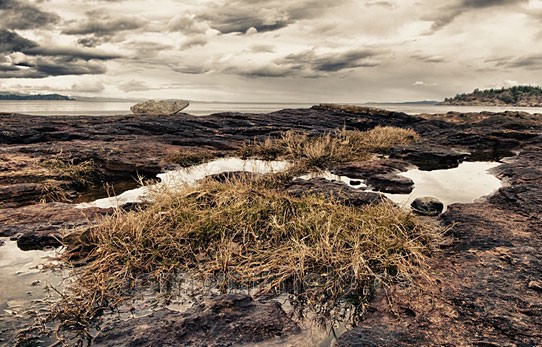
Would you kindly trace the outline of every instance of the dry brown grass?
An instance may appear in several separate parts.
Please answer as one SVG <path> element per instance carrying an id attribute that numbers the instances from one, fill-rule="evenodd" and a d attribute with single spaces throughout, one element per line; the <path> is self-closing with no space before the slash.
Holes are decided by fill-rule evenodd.
<path id="1" fill-rule="evenodd" d="M 417 141 L 419 137 L 413 130 L 393 127 L 378 127 L 364 132 L 357 130 L 338 130 L 318 136 L 310 136 L 305 133 L 293 131 L 287 131 L 277 138 L 268 138 L 263 141 L 256 141 L 245 144 L 238 153 L 244 158 L 250 157 L 269 160 L 278 158 L 290 160 L 297 166 L 309 169 L 327 169 L 337 164 L 355 160 L 365 160 L 374 153 L 384 153 L 390 148 L 397 145 L 403 145 Z"/>
<path id="2" fill-rule="evenodd" d="M 77 162 L 74 158 L 63 159 L 53 158 L 36 163 L 46 170 L 46 174 L 54 178 L 45 179 L 42 183 L 43 185 L 40 202 L 71 202 L 73 197 L 73 189 L 82 190 L 87 188 L 98 181 L 100 175 L 97 165 L 91 160 Z"/>
<path id="3" fill-rule="evenodd" d="M 94 183 L 98 174 L 98 169 L 93 160 L 88 160 L 79 162 L 72 158 L 66 159 L 60 159 L 53 158 L 38 163 L 43 167 L 47 168 L 55 178 L 73 181 L 83 186 L 88 186 Z"/>
<path id="4" fill-rule="evenodd" d="M 293 197 L 284 192 L 267 188 L 267 181 L 231 181 L 224 183 L 209 181 L 180 192 L 155 191 L 154 203 L 143 211 L 117 212 L 92 228 L 71 235 L 65 259 L 83 259 L 86 265 L 77 271 L 77 281 L 53 312 L 52 317 L 68 323 L 71 328 L 80 323 L 82 327 L 107 307 L 114 307 L 130 297 L 131 290 L 145 284 L 158 282 L 165 278 L 176 278 L 180 275 L 200 279 L 198 283 L 213 284 L 223 292 L 234 288 L 255 289 L 259 295 L 289 293 L 300 315 L 310 309 L 323 322 L 335 319 L 348 310 L 354 318 L 361 315 L 375 286 L 406 280 L 413 274 L 423 270 L 426 256 L 436 235 L 431 227 L 413 215 L 388 202 L 359 208 L 346 206 L 322 196 Z"/>
<path id="5" fill-rule="evenodd" d="M 327 168 L 341 162 L 366 158 L 391 146 L 415 141 L 418 137 L 413 131 L 387 127 L 378 127 L 370 131 L 340 130 L 317 137 L 290 131 L 275 139 L 247 144 L 241 151 L 245 157 L 289 159 L 295 164 L 289 171 L 277 174 L 227 180 L 223 183 L 207 179 L 194 187 L 187 187 L 180 191 L 155 190 L 146 209 L 135 211 L 118 211 L 90 228 L 72 232 L 65 240 L 67 250 L 62 257 L 67 264 L 84 265 L 74 270 L 74 282 L 66 288 L 46 319 L 60 322 L 59 331 L 78 331 L 87 339 L 90 325 L 104 310 L 114 308 L 132 298 L 135 289 L 166 282 L 170 284 L 181 279 L 196 279 L 195 284 L 225 291 L 244 289 L 262 295 L 289 294 L 297 313 L 301 315 L 310 310 L 321 323 L 344 318 L 360 318 L 375 287 L 409 280 L 413 274 L 424 274 L 426 259 L 438 234 L 431 225 L 390 203 L 384 203 L 363 207 L 344 206 L 337 200 L 315 195 L 294 197 L 283 191 L 284 183 L 305 170 L 317 168 Z M 179 161 L 188 165 L 200 163 L 200 156 L 182 153 Z"/>

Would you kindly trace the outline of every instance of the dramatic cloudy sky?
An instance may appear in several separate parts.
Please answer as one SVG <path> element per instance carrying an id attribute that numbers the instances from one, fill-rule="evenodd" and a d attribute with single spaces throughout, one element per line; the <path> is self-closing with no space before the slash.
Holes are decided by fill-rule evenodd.
<path id="1" fill-rule="evenodd" d="M 136 0 L 0 0 L 0 90 L 35 93 L 56 92 L 73 95 L 136 98 L 185 98 L 194 100 L 243 101 L 355 102 L 380 101 L 434 100 L 477 88 L 509 86 L 516 84 L 539 84 L 542 79 L 542 0 L 183 0 L 148 1 Z"/>

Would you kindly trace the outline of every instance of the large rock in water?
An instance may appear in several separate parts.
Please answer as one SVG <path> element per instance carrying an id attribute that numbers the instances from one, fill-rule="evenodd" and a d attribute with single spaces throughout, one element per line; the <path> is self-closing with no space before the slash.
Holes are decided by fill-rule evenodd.
<path id="1" fill-rule="evenodd" d="M 138 103 L 130 108 L 131 111 L 136 114 L 157 115 L 173 115 L 178 113 L 184 109 L 189 106 L 189 101 L 183 100 L 149 100 L 142 103 Z"/>

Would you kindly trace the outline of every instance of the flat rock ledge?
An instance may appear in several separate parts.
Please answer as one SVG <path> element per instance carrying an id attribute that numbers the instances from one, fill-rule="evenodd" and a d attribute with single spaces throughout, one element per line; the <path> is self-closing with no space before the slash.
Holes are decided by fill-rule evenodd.
<path id="1" fill-rule="evenodd" d="M 262 303 L 254 300 L 249 296 L 241 294 L 225 294 L 206 301 L 202 304 L 194 307 L 183 313 L 165 309 L 158 310 L 148 316 L 112 323 L 104 327 L 98 336 L 94 339 L 93 346 L 188 346 L 192 347 L 207 346 L 219 347 L 234 346 L 250 343 L 257 343 L 276 338 L 299 333 L 300 329 L 297 324 L 290 320 L 277 302 L 270 302 Z"/>

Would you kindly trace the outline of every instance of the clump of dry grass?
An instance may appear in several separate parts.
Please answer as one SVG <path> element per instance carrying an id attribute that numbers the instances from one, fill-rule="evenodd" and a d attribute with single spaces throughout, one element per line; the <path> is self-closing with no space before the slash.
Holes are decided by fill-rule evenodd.
<path id="1" fill-rule="evenodd" d="M 268 138 L 263 141 L 256 141 L 245 144 L 239 151 L 240 156 L 244 158 L 254 157 L 268 160 L 280 158 L 293 161 L 297 166 L 309 169 L 327 169 L 337 164 L 355 160 L 365 160 L 373 153 L 383 153 L 393 146 L 407 144 L 418 140 L 419 136 L 412 130 L 393 127 L 382 127 L 378 126 L 369 131 L 349 130 L 343 129 L 317 136 L 310 136 L 306 133 L 291 131 L 284 132 L 277 138 Z"/>
<path id="2" fill-rule="evenodd" d="M 77 161 L 73 158 L 69 159 L 60 159 L 55 158 L 41 161 L 40 165 L 50 170 L 52 174 L 58 178 L 73 181 L 83 186 L 88 186 L 94 183 L 98 175 L 98 168 L 93 160 Z"/>
<path id="3" fill-rule="evenodd" d="M 355 152 L 359 152 L 366 151 L 374 153 L 384 153 L 394 146 L 407 145 L 419 141 L 420 137 L 414 130 L 388 126 L 376 126 L 376 127 L 368 131 L 363 132 L 355 130 L 343 130 L 339 132 L 339 136 L 353 146 Z"/>
<path id="4" fill-rule="evenodd" d="M 72 201 L 73 189 L 84 190 L 93 184 L 98 181 L 100 175 L 97 166 L 93 160 L 79 161 L 72 158 L 68 159 L 62 159 L 54 158 L 39 162 L 38 164 L 47 170 L 49 175 L 55 177 L 52 179 L 47 179 L 43 182 L 43 186 L 40 201 L 43 202 L 54 202 L 52 201 L 68 202 Z"/>
<path id="5" fill-rule="evenodd" d="M 405 279 L 422 269 L 435 235 L 431 227 L 415 216 L 389 203 L 381 203 L 360 208 L 345 206 L 326 197 L 310 195 L 293 197 L 284 192 L 267 188 L 265 182 L 232 180 L 225 183 L 206 181 L 198 186 L 174 193 L 165 191 L 155 192 L 154 203 L 144 210 L 117 213 L 104 219 L 97 225 L 83 232 L 71 235 L 65 259 L 83 259 L 86 264 L 78 273 L 78 280 L 64 299 L 64 304 L 57 307 L 55 317 L 70 322 L 87 322 L 106 307 L 114 306 L 129 297 L 130 290 L 144 283 L 156 282 L 165 277 L 174 278 L 180 274 L 198 278 L 204 283 L 214 283 L 222 292 L 234 288 L 256 289 L 259 295 L 286 292 L 292 294 L 300 313 L 308 309 L 317 313 L 317 317 L 324 321 L 335 318 L 335 313 L 347 308 L 357 317 L 365 310 L 365 305 L 375 286 Z"/>
<path id="6" fill-rule="evenodd" d="M 188 167 L 205 163 L 215 158 L 217 156 L 213 152 L 200 150 L 194 151 L 190 151 L 183 149 L 170 153 L 166 156 L 165 161 L 177 164 L 182 167 Z"/>

